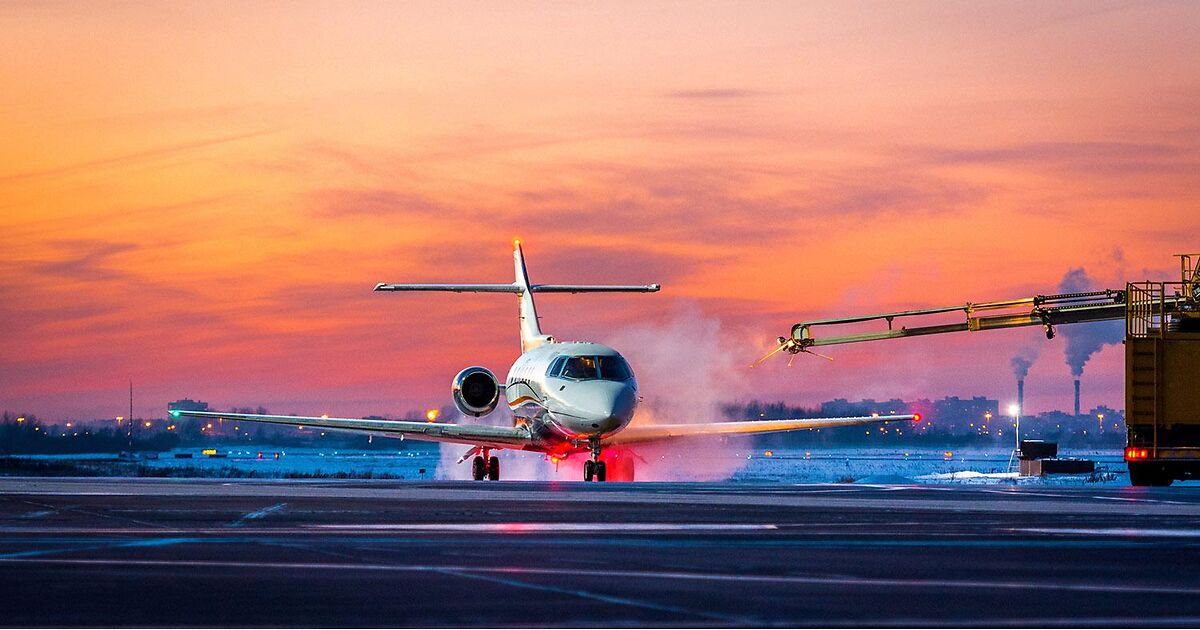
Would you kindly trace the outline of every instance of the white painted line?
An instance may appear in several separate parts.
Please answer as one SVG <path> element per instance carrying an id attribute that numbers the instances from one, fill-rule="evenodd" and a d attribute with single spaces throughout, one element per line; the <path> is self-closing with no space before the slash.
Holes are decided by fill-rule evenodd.
<path id="1" fill-rule="evenodd" d="M 268 515 L 281 510 L 287 506 L 287 503 L 280 503 L 247 513 L 228 526 L 233 527 L 238 527 L 246 523 L 247 521 L 260 519 Z"/>
<path id="2" fill-rule="evenodd" d="M 305 526 L 317 530 L 360 531 L 476 532 L 517 534 L 553 532 L 601 532 L 605 533 L 640 532 L 714 531 L 718 532 L 776 530 L 778 526 L 774 524 L 673 523 L 600 523 L 509 522 L 505 523 L 414 523 L 354 524 L 320 524 Z"/>
<path id="3" fill-rule="evenodd" d="M 0 558 L 0 563 L 79 565 L 130 567 L 217 568 L 337 571 L 426 572 L 464 572 L 480 574 L 528 575 L 665 580 L 725 581 L 875 588 L 1018 590 L 1187 595 L 1200 595 L 1200 587 L 1144 584 L 1140 585 L 1122 585 L 1076 582 L 1060 582 L 1035 579 L 1028 581 L 997 581 L 981 580 L 874 578 L 847 576 L 759 575 L 673 571 L 601 570 L 578 568 L 497 567 L 457 565 L 436 565 L 258 562 L 184 560 L 21 558 Z"/>
<path id="4" fill-rule="evenodd" d="M 1200 538 L 1200 529 L 1135 528 L 1013 528 L 1006 531 L 1022 533 L 1075 535 L 1102 536 L 1110 537 L 1158 537 L 1181 538 Z"/>

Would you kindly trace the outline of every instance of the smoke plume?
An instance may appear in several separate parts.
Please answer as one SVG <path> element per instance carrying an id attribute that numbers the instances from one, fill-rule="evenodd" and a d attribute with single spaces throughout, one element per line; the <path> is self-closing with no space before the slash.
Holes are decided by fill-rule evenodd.
<path id="1" fill-rule="evenodd" d="M 1039 352 L 1038 347 L 1031 344 L 1024 347 L 1017 354 L 1011 358 L 1010 362 L 1014 375 L 1018 380 L 1022 380 L 1026 378 L 1030 369 L 1037 357 Z"/>
<path id="2" fill-rule="evenodd" d="M 1107 321 L 1065 325 L 1061 327 L 1060 334 L 1066 338 L 1065 359 L 1073 375 L 1078 378 L 1082 375 L 1086 364 L 1091 357 L 1105 345 L 1120 343 L 1124 337 L 1124 323 L 1119 321 Z M 1099 289 L 1083 268 L 1069 270 L 1058 287 L 1061 293 L 1077 293 Z"/>

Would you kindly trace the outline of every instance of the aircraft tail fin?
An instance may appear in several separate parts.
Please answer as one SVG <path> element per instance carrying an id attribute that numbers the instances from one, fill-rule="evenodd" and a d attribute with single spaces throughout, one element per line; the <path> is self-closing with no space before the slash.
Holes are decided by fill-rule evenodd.
<path id="1" fill-rule="evenodd" d="M 513 242 L 513 251 L 515 274 L 514 286 L 518 289 L 521 344 L 523 352 L 553 341 L 552 337 L 546 335 L 541 331 L 533 295 L 533 289 L 528 276 L 520 240 L 516 238 Z"/>

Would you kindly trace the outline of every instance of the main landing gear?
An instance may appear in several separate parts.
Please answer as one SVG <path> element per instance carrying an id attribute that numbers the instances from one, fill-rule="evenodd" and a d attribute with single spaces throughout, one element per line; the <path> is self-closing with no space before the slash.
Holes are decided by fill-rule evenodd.
<path id="1" fill-rule="evenodd" d="M 598 438 L 592 438 L 589 442 L 591 449 L 591 458 L 585 462 L 584 469 L 584 480 L 589 482 L 594 481 L 604 482 L 607 478 L 607 470 L 606 463 L 600 459 L 600 444 Z"/>
<path id="2" fill-rule="evenodd" d="M 492 481 L 497 481 L 500 477 L 500 467 L 498 457 L 490 455 L 490 449 L 482 449 L 482 455 L 475 456 L 472 463 L 472 469 L 473 479 L 478 481 L 486 478 Z"/>

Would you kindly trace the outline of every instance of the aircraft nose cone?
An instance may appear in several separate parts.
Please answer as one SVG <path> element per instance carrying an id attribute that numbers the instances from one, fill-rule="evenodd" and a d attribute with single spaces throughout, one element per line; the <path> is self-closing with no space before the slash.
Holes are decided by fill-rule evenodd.
<path id="1" fill-rule="evenodd" d="M 628 383 L 596 383 L 597 387 L 587 395 L 584 400 L 579 401 L 577 408 L 583 420 L 583 428 L 588 431 L 611 432 L 628 423 L 632 416 L 637 403 L 636 392 Z"/>

